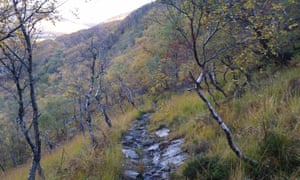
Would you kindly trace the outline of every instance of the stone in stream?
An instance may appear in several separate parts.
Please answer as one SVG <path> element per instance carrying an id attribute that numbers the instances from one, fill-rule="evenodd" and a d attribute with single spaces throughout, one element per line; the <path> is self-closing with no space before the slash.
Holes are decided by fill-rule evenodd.
<path id="1" fill-rule="evenodd" d="M 158 130 L 154 133 L 159 137 L 165 137 L 169 135 L 170 130 L 167 128 L 163 128 Z"/>
<path id="2" fill-rule="evenodd" d="M 175 156 L 180 153 L 181 153 L 181 148 L 179 147 L 183 144 L 184 140 L 182 139 L 178 139 L 171 141 L 171 142 L 164 153 L 163 154 L 162 156 L 168 158 L 174 157 Z"/>
<path id="3" fill-rule="evenodd" d="M 129 149 L 122 149 L 122 151 L 126 158 L 135 159 L 139 159 L 139 155 L 133 150 Z"/>
<path id="4" fill-rule="evenodd" d="M 135 143 L 133 142 L 135 141 L 133 137 L 134 136 L 129 135 L 125 135 L 127 136 L 124 136 L 122 142 L 123 146 L 130 146 Z"/>
<path id="5" fill-rule="evenodd" d="M 153 160 L 152 161 L 154 165 L 158 165 L 160 163 L 160 159 L 161 155 L 159 152 L 155 152 L 153 156 Z"/>
<path id="6" fill-rule="evenodd" d="M 148 139 L 144 139 L 146 140 L 142 142 L 144 148 L 150 147 L 156 142 L 151 138 L 146 138 Z"/>
<path id="7" fill-rule="evenodd" d="M 163 155 L 162 153 L 161 163 L 163 166 L 167 166 L 168 164 L 172 164 L 176 166 L 178 166 L 183 163 L 184 160 L 187 159 L 187 155 L 186 153 L 182 153 L 181 148 L 182 143 L 183 145 L 184 139 L 182 138 L 180 139 L 178 139 L 172 140 L 168 147 L 164 150 Z"/>
<path id="8" fill-rule="evenodd" d="M 156 143 L 152 145 L 148 148 L 146 149 L 149 151 L 156 151 L 159 147 L 159 143 Z"/>
<path id="9" fill-rule="evenodd" d="M 133 136 L 127 135 L 123 137 L 123 142 L 127 142 L 126 143 L 133 141 Z"/>
<path id="10" fill-rule="evenodd" d="M 127 179 L 131 179 L 135 180 L 142 176 L 141 174 L 135 171 L 131 170 L 125 170 L 124 174 L 124 178 Z"/>
<path id="11" fill-rule="evenodd" d="M 167 164 L 172 164 L 176 166 L 176 167 L 182 164 L 184 161 L 185 160 L 187 159 L 187 155 L 185 154 L 179 154 L 173 157 L 164 159 L 164 158 L 162 159 L 161 164 L 165 166 L 169 165 Z"/>

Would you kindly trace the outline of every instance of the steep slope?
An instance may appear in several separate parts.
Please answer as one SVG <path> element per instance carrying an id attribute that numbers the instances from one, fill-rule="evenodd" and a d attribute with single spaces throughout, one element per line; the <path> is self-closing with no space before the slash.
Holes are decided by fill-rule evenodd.
<path id="1" fill-rule="evenodd" d="M 225 98 L 214 91 L 216 106 L 224 119 L 232 129 L 234 135 L 242 149 L 253 158 L 261 160 L 262 164 L 253 168 L 239 162 L 228 148 L 222 132 L 210 117 L 203 104 L 195 93 L 184 91 L 194 89 L 190 75 L 199 73 L 199 67 L 193 60 L 193 53 L 184 38 L 177 33 L 178 27 L 168 21 L 167 17 L 163 16 L 165 10 L 160 4 L 152 3 L 139 9 L 128 16 L 123 20 L 100 24 L 90 29 L 59 37 L 55 40 L 49 40 L 38 43 L 35 53 L 39 102 L 41 106 L 41 115 L 40 120 L 43 137 L 44 149 L 51 152 L 53 147 L 62 147 L 78 134 L 85 115 L 82 104 L 89 90 L 90 70 L 92 59 L 90 50 L 93 44 L 97 57 L 97 70 L 104 70 L 96 76 L 103 78 L 100 84 L 104 93 L 100 96 L 108 110 L 108 114 L 113 120 L 113 128 L 109 130 L 103 122 L 103 118 L 98 109 L 98 105 L 95 98 L 90 102 L 97 137 L 101 143 L 99 150 L 90 150 L 89 146 L 82 147 L 79 143 L 73 143 L 81 150 L 65 160 L 64 150 L 52 154 L 56 157 L 55 163 L 48 161 L 50 165 L 46 166 L 49 177 L 105 179 L 121 178 L 123 173 L 121 137 L 125 134 L 131 121 L 140 117 L 145 112 L 153 111 L 153 115 L 150 120 L 149 132 L 154 132 L 158 129 L 168 127 L 171 131 L 169 139 L 185 138 L 184 148 L 191 156 L 191 161 L 185 164 L 175 177 L 182 179 L 186 177 L 195 178 L 200 174 L 204 174 L 202 178 L 230 179 L 265 178 L 260 174 L 267 172 L 265 177 L 271 179 L 275 176 L 284 176 L 288 178 L 297 177 L 299 170 L 298 141 L 293 137 L 299 137 L 299 101 L 297 96 L 283 102 L 282 98 L 287 90 L 288 80 L 299 76 L 299 68 L 295 67 L 299 62 L 299 28 L 292 31 L 288 31 L 280 38 L 276 37 L 276 43 L 288 44 L 285 46 L 275 45 L 283 52 L 289 50 L 292 65 L 284 67 L 273 64 L 269 66 L 262 67 L 253 73 L 256 88 L 249 88 L 246 83 L 241 89 L 238 96 Z M 10 111 L 12 105 L 7 102 L 3 103 L 6 98 L 1 96 L 5 114 L 0 116 L 3 122 L 11 122 L 6 126 L 0 126 L 0 134 L 10 133 L 9 137 L 0 141 L 4 148 L 0 149 L 2 162 L 6 162 L 8 168 L 13 166 L 9 156 L 12 149 L 14 153 L 19 153 L 20 157 L 18 164 L 25 163 L 27 156 L 26 147 L 22 146 L 17 147 L 10 143 L 14 136 L 12 118 Z M 252 63 L 263 59 L 253 45 L 244 51 L 243 46 L 237 51 L 230 51 L 225 55 L 232 55 L 236 57 L 238 62 L 247 68 L 245 61 L 250 59 Z M 237 87 L 237 79 L 244 70 L 233 67 L 225 73 L 220 82 L 228 92 Z M 221 44 L 222 33 L 214 43 L 209 48 L 210 53 Z M 297 156 L 282 156 L 281 151 L 292 154 Z M 224 70 L 226 66 L 221 66 L 218 70 Z M 275 164 L 270 164 L 271 160 L 276 160 Z M 293 42 L 284 42 L 293 38 Z M 225 56 L 226 60 L 230 61 L 230 57 Z M 210 172 L 202 172 L 206 168 Z M 274 151 L 269 150 L 270 145 Z M 275 73 L 278 69 L 282 70 Z"/>
<path id="2" fill-rule="evenodd" d="M 39 71 L 38 75 L 43 82 L 41 83 L 47 84 L 50 88 L 56 85 L 55 84 L 49 84 L 48 79 L 51 75 L 56 76 L 56 84 L 57 86 L 63 77 L 61 77 L 59 71 L 70 71 L 68 64 L 74 64 L 79 65 L 80 62 L 89 61 L 85 58 L 89 56 L 85 49 L 92 43 L 99 48 L 99 57 L 107 59 L 111 61 L 116 57 L 122 54 L 127 49 L 131 49 L 135 44 L 135 40 L 140 37 L 141 37 L 146 27 L 145 19 L 148 13 L 158 5 L 151 3 L 140 8 L 129 15 L 124 19 L 120 21 L 111 21 L 107 23 L 102 23 L 92 28 L 66 35 L 61 36 L 53 40 L 47 40 L 37 44 L 37 49 L 35 55 L 35 57 Z M 60 67 L 64 67 L 64 69 L 59 70 Z"/>
<path id="3" fill-rule="evenodd" d="M 88 53 L 84 50 L 93 42 L 102 50 L 101 58 L 106 57 L 110 60 L 118 54 L 125 50 L 116 44 L 126 38 L 126 31 L 131 28 L 136 32 L 130 38 L 132 43 L 135 37 L 140 35 L 143 29 L 135 23 L 143 24 L 140 19 L 148 13 L 153 6 L 149 4 L 130 15 L 124 21 L 112 21 L 100 24 L 92 28 L 67 35 L 61 36 L 54 40 L 47 40 L 34 43 L 34 68 L 36 79 L 36 85 L 41 114 L 40 121 L 42 131 L 44 149 L 49 150 L 62 144 L 64 140 L 68 140 L 78 133 L 79 113 L 79 108 L 76 102 L 76 97 L 72 96 L 73 91 L 72 80 L 82 79 L 82 88 L 87 88 L 87 82 L 83 79 L 88 77 L 87 64 L 89 61 Z M 1 103 L 1 110 L 0 114 L 1 118 L 0 133 L 5 135 L 6 138 L 0 141 L 1 147 L 1 161 L 0 166 L 5 169 L 22 164 L 26 161 L 29 156 L 29 152 L 23 140 L 20 130 L 15 129 L 15 113 L 11 110 L 16 104 L 10 92 L 1 89 L 0 95 Z M 75 74 L 79 68 L 83 74 Z M 126 44 L 125 40 L 123 40 L 123 44 Z M 12 140 L 18 144 L 13 143 Z"/>

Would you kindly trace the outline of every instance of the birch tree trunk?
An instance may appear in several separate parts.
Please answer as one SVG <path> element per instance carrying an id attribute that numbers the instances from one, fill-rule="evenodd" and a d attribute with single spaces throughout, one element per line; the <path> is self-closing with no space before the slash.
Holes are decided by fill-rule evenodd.
<path id="1" fill-rule="evenodd" d="M 97 142 L 93 131 L 92 122 L 92 118 L 91 114 L 90 103 L 95 84 L 96 70 L 95 71 L 96 67 L 97 54 L 94 52 L 95 48 L 93 42 L 92 40 L 89 50 L 92 56 L 90 67 L 90 74 L 89 85 L 89 89 L 85 97 L 85 108 L 86 120 L 91 140 L 93 146 L 97 146 Z"/>
<path id="2" fill-rule="evenodd" d="M 33 67 L 33 48 L 32 44 L 36 31 L 36 24 L 43 19 L 47 18 L 51 19 L 51 17 L 54 13 L 55 7 L 54 5 L 56 1 L 52 0 L 38 0 L 26 1 L 12 0 L 9 2 L 2 2 L 6 3 L 9 16 L 6 16 L 1 19 L 2 28 L 10 30 L 9 31 L 5 36 L 0 38 L 0 48 L 4 57 L 0 59 L 1 64 L 9 71 L 10 80 L 13 80 L 16 90 L 16 98 L 18 105 L 18 109 L 17 122 L 21 129 L 29 146 L 32 153 L 32 162 L 29 173 L 28 179 L 33 180 L 36 178 L 36 171 L 38 170 L 40 176 L 44 178 L 41 165 L 40 166 L 41 154 L 41 142 L 39 126 L 39 111 L 35 89 L 35 83 Z M 25 121 L 25 112 L 26 110 L 30 121 L 28 128 Z M 25 104 L 28 99 L 30 103 L 30 108 L 25 108 Z M 29 98 L 24 94 L 29 90 Z"/>
<path id="3" fill-rule="evenodd" d="M 24 25 L 22 25 L 21 28 L 26 44 L 26 49 L 28 54 L 27 61 L 28 62 L 27 71 L 29 78 L 30 99 L 33 112 L 32 122 L 33 128 L 34 138 L 34 142 L 35 146 L 33 152 L 33 159 L 28 179 L 33 180 L 35 179 L 36 170 L 38 169 L 40 177 L 44 177 L 43 173 L 42 168 L 40 164 L 41 156 L 41 142 L 39 126 L 39 111 L 37 102 L 36 98 L 34 77 L 33 76 L 33 65 L 32 48 L 31 39 Z"/>
<path id="4" fill-rule="evenodd" d="M 226 135 L 227 141 L 232 151 L 241 159 L 252 164 L 257 164 L 257 162 L 247 157 L 236 144 L 233 138 L 231 131 L 211 104 L 203 92 L 201 85 L 205 88 L 216 104 L 213 92 L 215 90 L 220 91 L 226 98 L 226 93 L 219 85 L 217 78 L 217 68 L 216 66 L 219 60 L 223 58 L 221 54 L 225 53 L 227 50 L 236 46 L 241 45 L 239 41 L 233 42 L 233 44 L 217 46 L 217 36 L 224 28 L 228 22 L 218 11 L 225 13 L 222 9 L 223 5 L 228 5 L 224 2 L 205 2 L 193 0 L 189 1 L 183 1 L 161 0 L 160 2 L 166 5 L 170 13 L 168 17 L 172 23 L 176 26 L 176 30 L 182 37 L 185 41 L 188 49 L 190 49 L 192 53 L 194 61 L 200 69 L 200 75 L 196 80 L 190 72 L 191 77 L 196 85 L 196 89 L 197 93 L 208 109 L 213 117 L 221 127 Z"/>
<path id="5" fill-rule="evenodd" d="M 226 136 L 227 141 L 229 146 L 236 155 L 241 159 L 246 162 L 248 162 L 253 165 L 256 165 L 257 163 L 258 162 L 252 159 L 251 159 L 242 152 L 235 142 L 233 138 L 233 136 L 229 128 L 211 104 L 203 92 L 200 87 L 200 84 L 202 80 L 203 76 L 202 72 L 198 79 L 198 82 L 196 82 L 197 86 L 196 91 L 199 96 L 205 104 L 206 106 L 209 110 L 212 116 L 217 122 L 220 126 L 224 132 Z"/>
<path id="6" fill-rule="evenodd" d="M 81 97 L 78 97 L 78 101 L 79 111 L 79 117 L 80 129 L 83 134 L 85 133 L 85 129 L 84 125 L 83 114 L 82 101 Z"/>

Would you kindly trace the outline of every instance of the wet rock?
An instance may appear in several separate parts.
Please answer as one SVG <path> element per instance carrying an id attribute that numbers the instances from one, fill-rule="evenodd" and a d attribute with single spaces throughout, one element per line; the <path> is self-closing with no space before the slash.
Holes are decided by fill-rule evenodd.
<path id="1" fill-rule="evenodd" d="M 184 160 L 187 159 L 187 154 L 183 153 L 181 150 L 181 145 L 183 144 L 184 140 L 182 137 L 181 139 L 177 139 L 173 140 L 165 150 L 162 155 L 161 162 L 164 166 L 167 166 L 168 164 L 172 164 L 176 166 L 178 166 L 183 163 Z"/>
<path id="2" fill-rule="evenodd" d="M 160 159 L 161 155 L 159 152 L 155 152 L 153 158 L 153 163 L 154 165 L 158 165 L 160 163 Z"/>
<path id="3" fill-rule="evenodd" d="M 161 143 L 160 141 L 159 147 L 160 151 L 162 151 L 168 147 L 170 143 L 169 141 L 162 141 Z"/>
<path id="4" fill-rule="evenodd" d="M 122 149 L 122 151 L 126 158 L 137 159 L 139 158 L 139 156 L 134 150 L 128 149 Z"/>
<path id="5" fill-rule="evenodd" d="M 184 161 L 185 160 L 186 160 L 188 156 L 185 154 L 179 154 L 173 157 L 165 158 L 162 159 L 161 163 L 166 166 L 169 164 L 171 164 L 177 166 L 181 165 Z"/>
<path id="6" fill-rule="evenodd" d="M 144 148 L 152 146 L 155 142 L 152 138 L 150 138 L 146 139 L 142 144 L 143 144 L 143 147 L 146 147 Z"/>
<path id="7" fill-rule="evenodd" d="M 163 171 L 170 172 L 171 170 L 172 169 L 168 166 L 163 166 L 165 167 L 162 167 L 161 171 Z"/>
<path id="8" fill-rule="evenodd" d="M 181 146 L 184 142 L 184 138 L 181 138 L 170 141 L 161 137 L 166 137 L 170 134 L 170 129 L 163 127 L 155 132 L 153 135 L 149 134 L 146 128 L 150 114 L 146 114 L 139 120 L 133 121 L 133 127 L 130 129 L 128 131 L 122 139 L 123 153 L 127 159 L 124 166 L 126 170 L 125 169 L 124 176 L 128 179 L 137 179 L 141 178 L 145 180 L 170 180 L 170 172 L 184 161 L 187 157 L 187 155 L 181 151 Z M 137 173 L 137 169 L 141 167 L 141 163 L 143 163 L 144 173 L 142 174 Z M 168 166 L 172 163 L 172 169 Z"/>
<path id="9" fill-rule="evenodd" d="M 128 180 L 132 179 L 133 180 L 137 179 L 140 175 L 141 174 L 137 172 L 132 170 L 125 170 L 124 174 L 124 178 Z"/>
<path id="10" fill-rule="evenodd" d="M 169 146 L 168 146 L 166 150 L 163 154 L 162 156 L 165 157 L 173 157 L 180 153 L 181 153 L 181 147 L 180 147 L 183 143 L 184 142 L 183 139 L 176 139 L 178 140 L 173 140 Z"/>
<path id="11" fill-rule="evenodd" d="M 133 136 L 128 135 L 123 137 L 122 144 L 126 146 L 130 146 L 134 143 L 134 139 Z"/>
<path id="12" fill-rule="evenodd" d="M 158 149 L 159 147 L 159 143 L 158 143 L 151 145 L 148 149 L 147 147 L 147 151 L 154 151 Z"/>
<path id="13" fill-rule="evenodd" d="M 165 137 L 169 135 L 170 130 L 167 128 L 163 128 L 158 130 L 154 133 L 159 137 Z"/>

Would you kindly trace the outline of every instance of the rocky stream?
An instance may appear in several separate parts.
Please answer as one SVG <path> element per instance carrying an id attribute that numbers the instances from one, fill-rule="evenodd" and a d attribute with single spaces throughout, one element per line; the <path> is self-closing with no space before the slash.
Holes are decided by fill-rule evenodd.
<path id="1" fill-rule="evenodd" d="M 124 179 L 129 180 L 134 179 L 155 180 L 157 179 L 162 180 L 166 180 L 170 179 L 170 174 L 180 165 L 187 159 L 188 155 L 181 150 L 181 146 L 184 142 L 183 138 L 168 140 L 167 138 L 170 132 L 170 129 L 164 128 L 159 129 L 152 134 L 148 132 L 147 127 L 151 113 L 146 113 L 139 119 L 133 121 L 133 125 L 123 137 L 122 142 L 123 147 L 122 151 L 126 159 L 124 166 Z"/>

